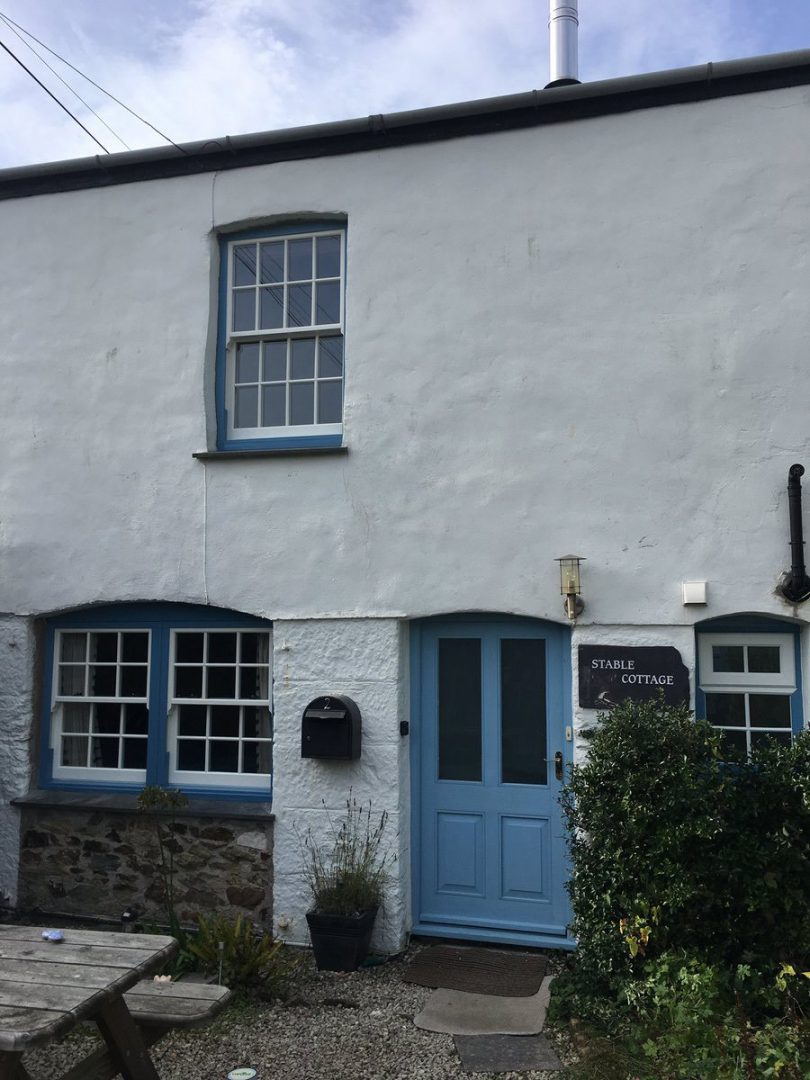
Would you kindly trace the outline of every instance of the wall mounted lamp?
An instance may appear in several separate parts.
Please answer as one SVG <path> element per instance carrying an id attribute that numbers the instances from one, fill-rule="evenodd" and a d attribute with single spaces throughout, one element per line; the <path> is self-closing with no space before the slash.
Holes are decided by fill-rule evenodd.
<path id="1" fill-rule="evenodd" d="M 572 555 L 565 555 L 557 559 L 560 565 L 561 593 L 564 597 L 564 610 L 569 620 L 573 621 L 584 609 L 584 603 L 581 597 L 581 583 L 580 564 L 586 560 L 582 556 Z"/>

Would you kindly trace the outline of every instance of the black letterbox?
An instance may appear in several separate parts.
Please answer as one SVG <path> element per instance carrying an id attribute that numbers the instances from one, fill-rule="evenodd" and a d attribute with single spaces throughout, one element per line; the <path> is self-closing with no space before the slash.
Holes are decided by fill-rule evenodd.
<path id="1" fill-rule="evenodd" d="M 358 707 L 352 699 L 345 696 L 330 695 L 317 698 L 308 705 L 303 714 L 301 752 L 303 758 L 344 759 L 359 758 L 361 747 L 361 715 Z"/>

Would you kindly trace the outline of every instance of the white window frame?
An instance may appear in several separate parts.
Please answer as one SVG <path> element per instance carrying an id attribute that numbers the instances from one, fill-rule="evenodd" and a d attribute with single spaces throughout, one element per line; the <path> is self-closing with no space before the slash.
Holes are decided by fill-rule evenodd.
<path id="1" fill-rule="evenodd" d="M 797 690 L 795 663 L 795 637 L 790 634 L 768 633 L 739 633 L 712 633 L 699 635 L 700 688 L 705 692 L 717 692 L 730 691 L 758 693 L 791 694 Z M 780 651 L 780 669 L 778 673 L 714 672 L 712 647 L 717 646 L 778 646 Z M 747 668 L 747 649 L 744 653 Z"/>
<path id="2" fill-rule="evenodd" d="M 204 787 L 214 790 L 224 788 L 255 790 L 262 782 L 271 783 L 273 768 L 267 773 L 247 773 L 180 770 L 178 766 L 178 742 L 179 708 L 183 705 L 205 706 L 220 705 L 236 707 L 268 708 L 270 737 L 266 739 L 246 739 L 240 735 L 238 741 L 260 741 L 268 746 L 272 761 L 274 740 L 273 735 L 273 630 L 253 627 L 179 627 L 171 629 L 169 648 L 167 740 L 169 759 L 169 783 L 185 788 Z M 268 695 L 266 699 L 214 698 L 203 696 L 199 698 L 180 698 L 175 693 L 176 660 L 178 635 L 186 633 L 195 634 L 262 634 L 268 637 L 268 656 L 267 665 Z M 252 667 L 257 665 L 241 661 L 238 656 L 234 664 L 209 664 L 205 660 L 199 665 L 204 669 L 210 666 L 235 666 L 237 677 L 241 666 Z M 210 742 L 214 737 L 206 734 L 205 741 Z"/>
<path id="3" fill-rule="evenodd" d="M 63 737 L 80 734 L 63 730 L 64 708 L 65 704 L 85 704 L 90 706 L 100 704 L 142 704 L 146 706 L 148 716 L 151 686 L 152 662 L 152 632 L 147 628 L 102 626 L 93 628 L 67 628 L 55 630 L 53 656 L 50 738 L 49 746 L 53 756 L 53 779 L 58 780 L 72 780 L 84 783 L 118 783 L 145 784 L 148 770 L 86 766 L 62 765 Z M 146 663 L 147 675 L 145 697 L 102 696 L 88 695 L 86 683 L 84 695 L 64 695 L 59 693 L 62 643 L 63 636 L 81 633 L 89 639 L 92 634 L 115 634 L 146 633 L 148 642 Z M 92 663 L 87 654 L 82 664 L 88 671 Z M 149 734 L 135 737 L 144 739 L 148 750 Z M 111 666 L 110 662 L 98 662 L 100 666 Z M 89 729 L 87 737 L 92 740 L 93 732 Z M 123 663 L 119 660 L 116 664 L 117 669 Z"/>
<path id="4" fill-rule="evenodd" d="M 345 229 L 337 227 L 305 231 L 263 235 L 251 238 L 232 239 L 227 242 L 225 361 L 225 398 L 227 418 L 226 438 L 230 441 L 266 440 L 297 437 L 341 435 L 343 430 L 342 413 L 340 423 L 317 423 L 317 372 L 312 376 L 315 386 L 314 423 L 306 425 L 286 425 L 247 427 L 235 427 L 236 357 L 238 344 L 254 342 L 289 341 L 302 338 L 340 336 L 344 341 L 345 311 L 346 247 Z M 233 330 L 233 298 L 235 289 L 240 289 L 234 282 L 234 248 L 250 244 L 259 245 L 263 243 L 322 238 L 336 236 L 340 241 L 339 319 L 337 323 L 238 331 Z M 344 350 L 344 368 L 340 381 L 342 402 L 345 394 L 345 354 Z M 295 380 L 289 379 L 289 369 L 286 383 L 288 415 L 290 387 Z M 257 270 L 257 286 L 244 286 L 255 289 L 257 308 L 259 303 L 260 287 Z M 286 269 L 282 286 L 285 298 L 288 284 Z M 313 285 L 318 280 L 314 276 L 316 268 L 313 264 Z"/>

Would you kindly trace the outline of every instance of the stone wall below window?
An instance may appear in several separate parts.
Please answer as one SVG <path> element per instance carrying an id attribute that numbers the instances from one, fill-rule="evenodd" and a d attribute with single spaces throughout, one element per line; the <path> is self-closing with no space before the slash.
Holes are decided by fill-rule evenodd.
<path id="1" fill-rule="evenodd" d="M 110 917 L 117 922 L 125 909 L 135 907 L 138 916 L 164 925 L 167 921 L 154 822 L 141 814 L 26 806 L 22 808 L 21 846 L 18 906 L 22 910 Z M 174 827 L 175 865 L 175 908 L 181 921 L 191 921 L 197 913 L 241 913 L 257 923 L 272 928 L 272 819 L 261 820 L 180 816 Z"/>

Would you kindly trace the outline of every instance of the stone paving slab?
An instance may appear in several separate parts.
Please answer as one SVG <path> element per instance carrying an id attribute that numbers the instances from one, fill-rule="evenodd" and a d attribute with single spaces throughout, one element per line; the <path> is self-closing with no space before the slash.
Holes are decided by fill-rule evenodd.
<path id="1" fill-rule="evenodd" d="M 549 987 L 552 977 L 545 977 L 537 994 L 527 997 L 514 998 L 469 993 L 441 988 L 434 991 L 421 1011 L 414 1019 L 415 1025 L 421 1029 L 456 1035 L 536 1035 L 543 1029 L 549 998 Z"/>
<path id="2" fill-rule="evenodd" d="M 562 1069 L 561 1061 L 543 1034 L 531 1036 L 492 1035 L 457 1035 L 453 1038 L 464 1071 L 491 1073 L 530 1071 L 535 1070 L 558 1071 Z"/>

